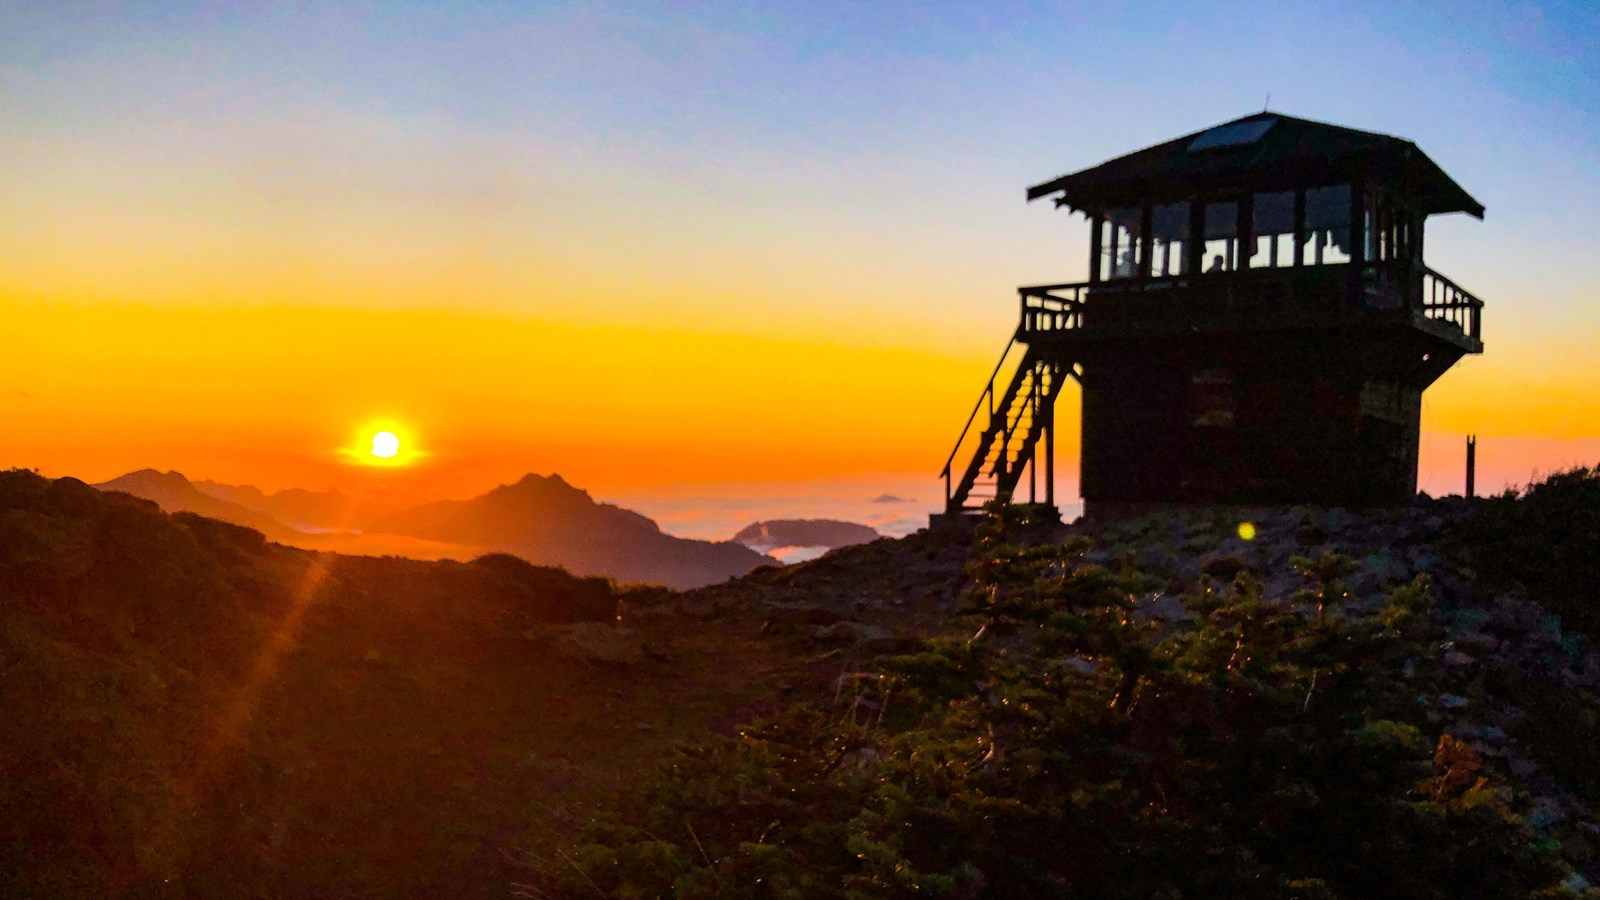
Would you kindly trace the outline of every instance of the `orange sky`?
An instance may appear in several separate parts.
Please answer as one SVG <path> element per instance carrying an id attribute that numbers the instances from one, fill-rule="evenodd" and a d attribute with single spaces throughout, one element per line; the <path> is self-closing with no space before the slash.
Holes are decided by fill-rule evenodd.
<path id="1" fill-rule="evenodd" d="M 1272 46 L 1275 20 L 1247 18 L 1263 34 L 1218 33 L 1216 49 L 1183 38 L 1182 22 L 1038 22 L 1005 5 L 969 24 L 955 11 L 861 19 L 743 11 L 643 12 L 595 3 L 536 13 L 498 4 L 442 10 L 358 4 L 183 19 L 133 6 L 87 14 L 0 10 L 0 340 L 0 464 L 100 480 L 145 465 L 268 488 L 393 486 L 425 494 L 468 494 L 535 470 L 608 492 L 673 482 L 802 481 L 892 473 L 934 477 L 1016 319 L 1015 286 L 1084 278 L 1088 230 L 1080 219 L 1020 200 L 1025 185 L 1248 111 L 1261 103 L 1261 70 L 1225 48 Z M 1461 67 L 1447 38 L 1380 53 L 1404 29 L 1339 7 L 1317 19 L 1326 44 L 1275 62 L 1274 108 L 1412 137 L 1490 208 L 1485 223 L 1454 216 L 1429 223 L 1428 262 L 1486 300 L 1485 356 L 1467 359 L 1425 395 L 1425 456 L 1444 468 L 1463 432 L 1481 434 L 1484 471 L 1526 474 L 1589 457 L 1600 435 L 1599 178 L 1573 161 L 1595 158 L 1582 72 L 1541 68 L 1556 57 L 1508 53 L 1498 67 Z M 382 422 L 406 433 L 414 466 L 360 467 L 345 453 Z M 1060 472 L 1076 470 L 1076 397 L 1061 413 Z M 1151 82 L 1130 81 L 1121 60 L 1143 54 Z M 1407 77 L 1365 85 L 1378 57 Z M 1180 71 L 1203 62 L 1213 77 L 1202 88 Z M 1328 97 L 1326 83 L 1351 84 L 1351 97 Z M 1537 45 L 1567 32 L 1518 34 Z M 1056 52 L 1068 32 L 1081 54 Z"/>
<path id="2" fill-rule="evenodd" d="M 7 422 L 3 460 L 98 479 L 144 463 L 263 487 L 401 484 L 423 492 L 476 490 L 530 471 L 560 471 L 577 484 L 615 487 L 672 481 L 800 480 L 938 465 L 952 417 L 969 401 L 971 372 L 985 361 L 918 348 L 849 346 L 744 335 L 548 323 L 493 314 L 440 310 L 382 311 L 334 308 L 12 304 L 6 314 L 26 339 L 0 360 L 0 382 L 26 386 L 0 397 L 0 414 Z M 406 470 L 361 468 L 338 450 L 356 448 L 377 427 L 395 427 L 421 457 Z"/>

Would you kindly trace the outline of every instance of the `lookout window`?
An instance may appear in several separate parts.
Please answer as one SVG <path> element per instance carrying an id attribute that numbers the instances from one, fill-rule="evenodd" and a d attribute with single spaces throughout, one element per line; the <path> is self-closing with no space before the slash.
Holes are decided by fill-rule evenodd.
<path id="1" fill-rule="evenodd" d="M 1181 202 L 1155 206 L 1152 212 L 1151 229 L 1153 235 L 1151 273 L 1155 277 L 1186 275 L 1186 258 L 1189 241 L 1189 204 Z"/>
<path id="2" fill-rule="evenodd" d="M 1139 275 L 1142 246 L 1141 226 L 1143 210 L 1139 207 L 1127 207 L 1108 210 L 1102 228 L 1104 229 L 1101 244 L 1103 258 L 1101 268 L 1104 277 L 1110 279 L 1128 279 Z"/>
<path id="3" fill-rule="evenodd" d="M 1306 262 L 1313 264 L 1332 264 L 1349 262 L 1351 258 L 1351 192 L 1348 184 L 1306 190 L 1305 204 L 1306 230 L 1304 237 Z"/>
<path id="4" fill-rule="evenodd" d="M 1252 241 L 1250 264 L 1251 268 L 1260 268 L 1290 266 L 1294 264 L 1294 217 L 1295 191 L 1254 194 L 1252 205 Z"/>
<path id="5" fill-rule="evenodd" d="M 1237 264 L 1238 204 L 1232 202 L 1207 204 L 1204 213 L 1204 266 L 1207 273 L 1235 270 Z"/>

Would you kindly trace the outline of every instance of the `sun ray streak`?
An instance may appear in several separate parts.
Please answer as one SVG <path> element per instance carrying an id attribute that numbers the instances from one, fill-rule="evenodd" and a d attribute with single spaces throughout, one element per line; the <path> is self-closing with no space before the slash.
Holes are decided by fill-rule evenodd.
<path id="1" fill-rule="evenodd" d="M 244 737 L 262 703 L 265 692 L 277 675 L 282 660 L 295 646 L 306 616 L 319 597 L 335 558 L 333 554 L 311 553 L 299 583 L 290 596 L 288 606 L 266 639 L 240 686 L 225 702 L 210 729 L 196 751 L 191 769 L 177 784 L 166 813 L 152 837 L 155 842 L 166 844 L 174 853 L 161 855 L 177 860 L 186 843 L 182 829 L 198 812 L 212 783 L 219 777 L 229 758 L 229 753 Z"/>

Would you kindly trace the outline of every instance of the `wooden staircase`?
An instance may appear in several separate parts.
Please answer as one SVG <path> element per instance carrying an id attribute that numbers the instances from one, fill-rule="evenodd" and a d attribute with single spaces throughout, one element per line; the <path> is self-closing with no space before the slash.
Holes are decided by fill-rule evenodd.
<path id="1" fill-rule="evenodd" d="M 980 511 L 984 504 L 998 498 L 1013 498 L 1025 472 L 1030 475 L 1028 502 L 1038 502 L 1038 481 L 1042 475 L 1045 482 L 1045 503 L 1053 506 L 1053 407 L 1068 376 L 1076 378 L 1081 374 L 1063 362 L 1059 353 L 1047 353 L 1030 345 L 1020 345 L 1014 336 L 1000 359 L 941 473 L 946 483 L 946 515 Z M 957 459 L 969 459 L 958 480 L 953 477 Z M 1002 373 L 1021 347 L 1009 378 L 1002 382 Z M 1045 443 L 1042 473 L 1038 462 L 1041 439 Z"/>

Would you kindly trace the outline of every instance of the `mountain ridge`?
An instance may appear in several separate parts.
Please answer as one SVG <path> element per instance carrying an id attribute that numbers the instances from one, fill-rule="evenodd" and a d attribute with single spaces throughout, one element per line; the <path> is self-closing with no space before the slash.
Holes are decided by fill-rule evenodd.
<path id="1" fill-rule="evenodd" d="M 94 486 L 100 489 L 125 492 L 154 502 L 169 512 L 190 512 L 258 530 L 271 540 L 306 548 L 369 555 L 398 555 L 421 559 L 469 559 L 489 551 L 509 552 L 536 564 L 564 566 L 579 575 L 602 575 L 623 582 L 658 583 L 678 590 L 724 581 L 777 560 L 732 541 L 712 542 L 667 535 L 653 519 L 609 503 L 601 503 L 556 473 L 546 476 L 532 473 L 467 500 L 437 500 L 382 512 L 382 504 L 336 492 L 289 490 L 268 494 L 253 486 L 191 481 L 180 472 L 142 469 Z M 311 533 L 292 527 L 267 511 L 274 508 L 301 515 L 295 521 L 310 528 L 354 521 L 361 529 Z M 342 518 L 314 520 L 332 510 Z"/>
<path id="2" fill-rule="evenodd" d="M 558 474 L 543 476 L 530 473 L 514 483 L 500 486 L 472 499 L 433 501 L 383 517 L 373 524 L 375 529 L 433 540 L 449 540 L 513 553 L 536 563 L 560 564 L 582 574 L 607 574 L 620 580 L 658 583 L 675 588 L 698 587 L 741 575 L 775 560 L 734 542 L 699 541 L 665 534 L 656 522 L 639 513 L 593 499 L 589 492 L 571 485 Z M 576 519 L 587 527 L 579 530 L 561 526 Z M 618 553 L 618 544 L 628 549 Z"/>
<path id="3" fill-rule="evenodd" d="M 163 472 L 146 467 L 91 486 L 103 491 L 117 491 L 154 502 L 167 512 L 189 512 L 257 530 L 274 541 L 291 541 L 304 533 L 285 524 L 267 512 L 203 491 L 180 472 L 173 470 Z"/>

